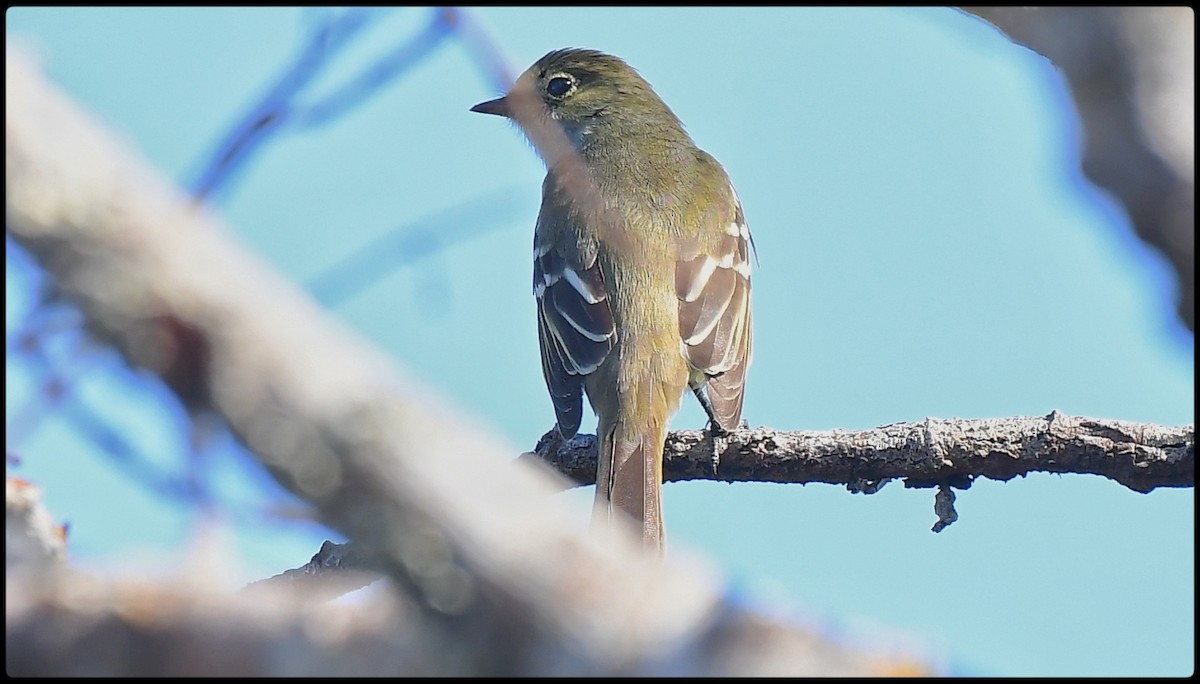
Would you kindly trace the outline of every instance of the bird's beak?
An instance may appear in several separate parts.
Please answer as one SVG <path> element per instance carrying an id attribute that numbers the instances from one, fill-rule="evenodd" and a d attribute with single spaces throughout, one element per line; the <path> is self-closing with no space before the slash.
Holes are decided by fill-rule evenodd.
<path id="1" fill-rule="evenodd" d="M 497 115 L 511 118 L 511 111 L 508 103 L 505 97 L 501 97 L 496 99 L 477 104 L 469 110 L 473 112 Z"/>

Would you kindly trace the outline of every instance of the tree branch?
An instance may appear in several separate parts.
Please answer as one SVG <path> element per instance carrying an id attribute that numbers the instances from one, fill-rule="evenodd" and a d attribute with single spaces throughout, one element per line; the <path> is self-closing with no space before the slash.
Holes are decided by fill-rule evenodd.
<path id="1" fill-rule="evenodd" d="M 1183 325 L 1194 332 L 1195 259 L 1194 114 L 1195 12 L 1189 7 L 1020 7 L 980 6 L 961 8 L 1000 29 L 1007 37 L 1047 58 L 1063 73 L 1080 117 L 1086 139 L 1082 153 L 1082 169 L 1093 183 L 1111 193 L 1122 203 L 1138 236 L 1170 260 L 1178 280 L 1177 310 Z"/>
<path id="2" fill-rule="evenodd" d="M 69 571 L 45 574 L 34 582 L 11 570 L 6 576 L 6 673 L 20 677 L 132 677 L 223 676 L 258 677 L 439 676 L 472 674 L 471 664 L 462 658 L 455 660 L 415 616 L 385 593 L 363 606 L 300 601 L 296 592 L 274 590 L 234 595 L 197 582 L 164 583 L 102 580 Z"/>
<path id="3" fill-rule="evenodd" d="M 350 542 L 339 544 L 326 540 L 316 554 L 305 565 L 250 584 L 242 591 L 257 592 L 267 588 L 284 586 L 296 591 L 296 595 L 309 600 L 324 601 L 351 592 L 371 584 L 382 576 L 386 566 L 374 551 Z"/>
<path id="4" fill-rule="evenodd" d="M 6 477 L 6 568 L 22 564 L 32 567 L 35 572 L 42 572 L 49 568 L 62 564 L 67 559 L 67 525 L 56 523 L 42 502 L 40 488 L 20 478 Z"/>
<path id="5" fill-rule="evenodd" d="M 1194 427 L 1173 427 L 1067 416 L 1054 411 L 1046 417 L 972 420 L 931 418 L 921 423 L 899 423 L 862 431 L 786 432 L 763 428 L 739 430 L 715 440 L 720 465 L 713 471 L 713 446 L 706 430 L 675 431 L 669 435 L 664 454 L 664 480 L 673 481 L 700 479 L 794 483 L 819 482 L 844 485 L 855 491 L 873 492 L 890 479 L 903 479 L 908 487 L 952 486 L 963 489 L 979 476 L 1003 481 L 1033 472 L 1092 474 L 1104 476 L 1141 493 L 1160 487 L 1194 487 Z M 595 484 L 596 456 L 594 436 L 584 434 L 564 443 L 552 429 L 524 459 L 541 458 L 579 485 Z"/>

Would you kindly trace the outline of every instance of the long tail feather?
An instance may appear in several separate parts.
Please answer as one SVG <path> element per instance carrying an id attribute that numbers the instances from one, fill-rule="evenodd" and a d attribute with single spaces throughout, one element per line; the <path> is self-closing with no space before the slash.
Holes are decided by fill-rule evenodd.
<path id="1" fill-rule="evenodd" d="M 621 421 L 609 425 L 600 425 L 599 462 L 596 497 L 593 516 L 609 519 L 622 518 L 637 525 L 645 545 L 662 551 L 665 543 L 665 537 L 661 499 L 661 480 L 663 447 L 665 439 L 665 427 L 657 425 L 633 426 Z"/>

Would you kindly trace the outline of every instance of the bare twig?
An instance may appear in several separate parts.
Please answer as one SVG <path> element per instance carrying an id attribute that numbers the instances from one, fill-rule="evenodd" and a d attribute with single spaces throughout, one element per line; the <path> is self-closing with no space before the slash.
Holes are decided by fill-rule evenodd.
<path id="1" fill-rule="evenodd" d="M 309 102 L 300 101 L 301 91 L 314 81 L 346 50 L 377 15 L 379 8 L 354 8 L 332 12 L 314 28 L 293 64 L 249 111 L 217 147 L 205 163 L 192 191 L 194 198 L 204 201 L 228 181 L 240 165 L 244 164 L 257 149 L 284 127 L 309 128 L 324 125 L 359 105 L 397 77 L 416 65 L 450 36 L 456 11 L 444 8 L 435 9 L 424 28 L 417 35 L 386 53 L 327 95 Z"/>
<path id="2" fill-rule="evenodd" d="M 199 200 L 205 200 L 226 182 L 235 169 L 290 115 L 291 101 L 304 86 L 318 74 L 324 65 L 368 25 L 374 15 L 368 10 L 357 8 L 329 14 L 313 28 L 309 36 L 292 65 L 230 132 L 210 156 L 192 189 L 193 196 Z"/>
<path id="3" fill-rule="evenodd" d="M 382 277 L 450 245 L 469 240 L 505 226 L 503 219 L 518 212 L 521 194 L 518 188 L 510 186 L 466 201 L 449 208 L 404 224 L 369 242 L 347 256 L 328 266 L 308 281 L 308 289 L 325 307 L 334 308 Z"/>
<path id="4" fill-rule="evenodd" d="M 482 73 L 495 90 L 502 93 L 509 89 L 515 79 L 515 72 L 500 45 L 475 12 L 460 8 L 454 8 L 447 18 L 454 28 L 455 35 L 468 52 L 474 64 Z"/>
<path id="5" fill-rule="evenodd" d="M 410 41 L 400 44 L 377 60 L 332 93 L 297 110 L 295 116 L 296 125 L 303 127 L 310 127 L 323 125 L 360 104 L 395 78 L 421 61 L 451 35 L 454 8 L 436 8 L 423 29 Z"/>

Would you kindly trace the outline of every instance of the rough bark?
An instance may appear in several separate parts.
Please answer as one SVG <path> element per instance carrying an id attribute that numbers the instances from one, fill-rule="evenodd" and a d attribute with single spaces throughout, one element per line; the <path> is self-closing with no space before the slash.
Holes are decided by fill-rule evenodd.
<path id="1" fill-rule="evenodd" d="M 919 423 L 899 423 L 862 431 L 788 432 L 763 428 L 739 430 L 714 440 L 703 430 L 672 431 L 665 446 L 664 479 L 668 481 L 699 479 L 793 483 L 819 482 L 844 485 L 856 491 L 873 491 L 889 480 L 902 479 L 908 487 L 951 486 L 964 489 L 977 477 L 1005 480 L 1037 472 L 1102 475 L 1140 493 L 1159 487 L 1194 487 L 1194 426 L 1175 427 L 1067 416 L 1054 411 L 1047 416 L 975 420 L 931 418 Z M 552 429 L 525 458 L 538 457 L 581 485 L 594 484 L 596 468 L 595 437 L 584 434 L 564 443 Z"/>

